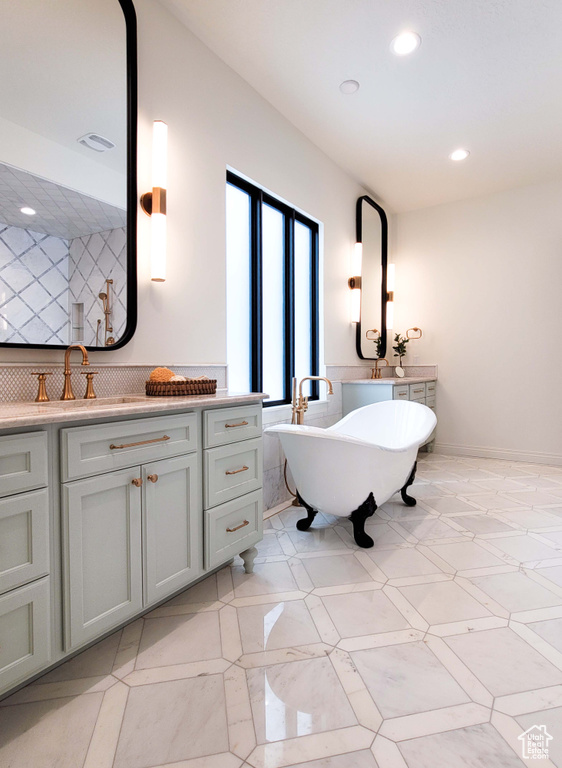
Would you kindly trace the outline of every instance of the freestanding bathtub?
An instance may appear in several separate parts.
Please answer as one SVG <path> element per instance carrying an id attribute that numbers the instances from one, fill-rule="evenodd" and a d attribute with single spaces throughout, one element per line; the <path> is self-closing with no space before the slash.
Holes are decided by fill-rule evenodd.
<path id="1" fill-rule="evenodd" d="M 307 518 L 298 521 L 297 528 L 307 531 L 318 511 L 349 517 L 353 524 L 355 541 L 360 547 L 373 547 L 373 540 L 364 530 L 365 521 L 382 504 L 399 490 L 406 505 L 415 506 L 416 500 L 407 494 L 407 489 L 414 481 L 418 448 L 431 434 L 436 424 L 435 414 L 430 408 L 416 402 L 392 400 L 368 405 L 353 411 L 334 425 L 326 429 L 300 425 L 281 424 L 266 428 L 265 434 L 278 435 L 297 489 L 297 497 L 308 513 Z"/>

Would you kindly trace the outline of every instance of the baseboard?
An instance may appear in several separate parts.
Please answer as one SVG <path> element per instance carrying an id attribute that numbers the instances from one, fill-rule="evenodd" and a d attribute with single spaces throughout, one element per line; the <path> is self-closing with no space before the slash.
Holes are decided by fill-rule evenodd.
<path id="1" fill-rule="evenodd" d="M 496 459 L 545 465 L 562 466 L 562 455 L 534 452 L 527 452 L 485 447 L 467 446 L 458 445 L 436 442 L 434 446 L 434 452 L 438 454 L 467 456 Z"/>

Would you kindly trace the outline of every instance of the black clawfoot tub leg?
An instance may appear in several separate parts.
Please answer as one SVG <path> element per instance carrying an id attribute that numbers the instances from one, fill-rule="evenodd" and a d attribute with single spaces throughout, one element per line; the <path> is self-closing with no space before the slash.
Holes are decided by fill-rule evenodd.
<path id="1" fill-rule="evenodd" d="M 358 546 L 365 548 L 371 548 L 374 544 L 373 539 L 365 532 L 364 528 L 366 520 L 373 515 L 377 507 L 372 491 L 364 502 L 349 517 L 353 525 L 353 530 L 354 538 Z"/>
<path id="2" fill-rule="evenodd" d="M 304 518 L 297 521 L 296 525 L 297 529 L 301 531 L 305 531 L 309 529 L 317 513 L 318 512 L 305 502 L 297 491 L 296 493 L 296 497 L 301 506 L 305 508 L 307 512 L 307 518 Z"/>
<path id="3" fill-rule="evenodd" d="M 400 492 L 402 497 L 403 502 L 408 506 L 412 507 L 416 505 L 417 501 L 414 497 L 408 495 L 407 490 L 413 483 L 415 478 L 416 470 L 417 466 L 417 462 L 415 462 L 409 477 L 405 484 L 402 488 Z"/>

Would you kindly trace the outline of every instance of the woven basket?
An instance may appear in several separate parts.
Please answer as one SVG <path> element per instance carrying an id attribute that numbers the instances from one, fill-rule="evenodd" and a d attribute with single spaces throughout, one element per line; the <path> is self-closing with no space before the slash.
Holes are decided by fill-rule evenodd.
<path id="1" fill-rule="evenodd" d="M 207 394 L 216 394 L 217 380 L 211 379 L 206 380 L 197 380 L 182 382 L 168 382 L 146 381 L 146 395 L 158 397 L 198 395 Z"/>

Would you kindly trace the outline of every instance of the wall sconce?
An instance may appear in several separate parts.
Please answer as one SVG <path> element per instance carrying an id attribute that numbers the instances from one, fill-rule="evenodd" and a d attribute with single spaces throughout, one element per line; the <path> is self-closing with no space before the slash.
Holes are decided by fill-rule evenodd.
<path id="1" fill-rule="evenodd" d="M 141 206 L 145 213 L 151 217 L 151 281 L 164 282 L 166 278 L 166 198 L 167 176 L 167 124 L 161 121 L 153 121 L 152 173 L 152 192 L 143 193 L 140 200 Z"/>
<path id="2" fill-rule="evenodd" d="M 387 293 L 386 316 L 386 322 L 387 330 L 391 330 L 393 328 L 394 320 L 394 301 L 395 279 L 395 263 L 387 264 Z"/>
<path id="3" fill-rule="evenodd" d="M 351 269 L 353 276 L 348 279 L 348 285 L 351 290 L 351 323 L 357 323 L 360 321 L 361 299 L 361 281 L 362 259 L 362 243 L 357 242 L 354 247 Z"/>

